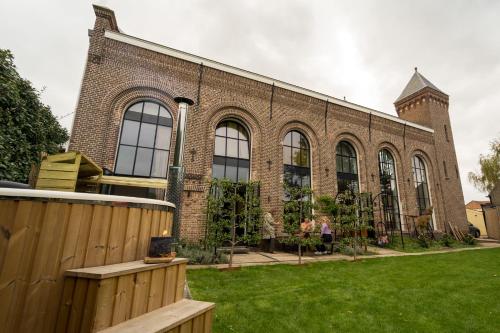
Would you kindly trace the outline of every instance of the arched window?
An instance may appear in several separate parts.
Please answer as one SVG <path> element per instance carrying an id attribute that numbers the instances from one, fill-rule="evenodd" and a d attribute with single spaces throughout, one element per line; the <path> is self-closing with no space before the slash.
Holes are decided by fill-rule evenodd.
<path id="1" fill-rule="evenodd" d="M 290 186 L 311 187 L 310 155 L 310 149 L 308 141 L 304 135 L 297 131 L 294 130 L 287 133 L 284 139 L 283 146 L 284 181 Z"/>
<path id="2" fill-rule="evenodd" d="M 169 111 L 159 104 L 154 102 L 138 102 L 129 107 L 126 111 L 123 120 L 119 145 L 115 168 L 115 173 L 119 175 L 129 175 L 143 177 L 167 178 L 167 174 L 170 148 L 172 125 L 172 117 Z"/>
<path id="3" fill-rule="evenodd" d="M 357 159 L 356 152 L 351 144 L 345 141 L 340 141 L 336 148 L 336 163 L 337 177 L 338 193 L 342 193 L 348 190 L 355 192 L 359 192 L 359 185 L 357 165 Z"/>
<path id="4" fill-rule="evenodd" d="M 386 226 L 391 229 L 398 229 L 400 220 L 399 212 L 398 191 L 397 187 L 394 158 L 391 153 L 386 149 L 380 150 L 378 155 L 379 163 L 379 173 L 381 192 L 381 198 Z"/>
<path id="5" fill-rule="evenodd" d="M 212 176 L 215 178 L 226 178 L 236 182 L 249 180 L 250 160 L 250 152 L 249 135 L 245 128 L 237 122 L 228 120 L 219 123 L 216 129 L 215 146 L 213 161 Z"/>
<path id="6" fill-rule="evenodd" d="M 425 210 L 431 206 L 429 193 L 426 169 L 425 165 L 422 159 L 418 156 L 413 156 L 412 163 L 412 167 L 413 173 L 414 183 L 416 190 L 417 206 L 418 204 L 419 214 L 424 214 Z"/>

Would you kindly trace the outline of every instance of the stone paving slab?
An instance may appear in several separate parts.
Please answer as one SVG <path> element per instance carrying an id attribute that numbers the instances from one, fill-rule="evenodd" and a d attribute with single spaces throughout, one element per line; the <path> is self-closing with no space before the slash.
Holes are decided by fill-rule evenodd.
<path id="1" fill-rule="evenodd" d="M 262 252 L 251 252 L 247 254 L 235 254 L 233 258 L 234 265 L 245 267 L 250 266 L 284 264 L 290 264 L 294 265 L 298 264 L 298 255 L 290 253 L 282 252 L 266 253 Z M 368 247 L 368 251 L 374 253 L 370 255 L 359 255 L 356 259 L 371 259 L 387 257 L 412 256 L 428 255 L 444 253 L 478 250 L 494 248 L 500 248 L 500 243 L 492 242 L 485 243 L 481 242 L 477 247 L 450 249 L 410 253 L 402 252 L 384 248 Z M 345 260 L 350 261 L 354 260 L 352 256 L 335 253 L 336 254 L 326 255 L 303 256 L 302 259 L 304 263 L 314 262 L 335 261 Z M 188 269 L 219 268 L 223 268 L 229 266 L 226 264 L 220 264 L 218 265 L 188 265 Z"/>

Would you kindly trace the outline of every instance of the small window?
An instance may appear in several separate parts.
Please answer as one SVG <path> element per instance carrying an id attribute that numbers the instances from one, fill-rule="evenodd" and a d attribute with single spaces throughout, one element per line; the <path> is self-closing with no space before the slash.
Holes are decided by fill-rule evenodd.
<path id="1" fill-rule="evenodd" d="M 448 180 L 449 176 L 448 178 L 448 173 L 446 163 L 443 159 L 443 167 L 445 175 L 445 179 L 446 177 Z"/>
<path id="2" fill-rule="evenodd" d="M 444 128 L 444 130 L 446 141 L 449 142 L 449 139 L 447 126 L 445 123 Z"/>

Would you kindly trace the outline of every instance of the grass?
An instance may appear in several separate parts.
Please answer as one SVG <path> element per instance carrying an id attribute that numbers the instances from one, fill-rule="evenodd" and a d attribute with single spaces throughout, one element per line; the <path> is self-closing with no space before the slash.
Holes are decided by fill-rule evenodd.
<path id="1" fill-rule="evenodd" d="M 187 275 L 194 299 L 216 302 L 216 308 L 214 324 L 214 332 L 427 332 L 500 332 L 500 249 L 480 250 L 418 256 L 377 258 L 354 262 L 320 262 L 304 266 L 280 265 L 246 267 L 239 271 L 223 272 L 213 269 L 189 270 Z"/>
<path id="2" fill-rule="evenodd" d="M 410 253 L 421 252 L 442 250 L 445 249 L 456 248 L 477 247 L 477 245 L 468 245 L 464 243 L 455 240 L 451 242 L 451 246 L 447 247 L 443 245 L 440 241 L 430 241 L 429 247 L 422 247 L 415 238 L 411 238 L 407 236 L 403 236 L 404 244 L 404 249 L 401 243 L 401 236 L 393 236 L 391 241 L 386 247 L 393 250 Z"/>

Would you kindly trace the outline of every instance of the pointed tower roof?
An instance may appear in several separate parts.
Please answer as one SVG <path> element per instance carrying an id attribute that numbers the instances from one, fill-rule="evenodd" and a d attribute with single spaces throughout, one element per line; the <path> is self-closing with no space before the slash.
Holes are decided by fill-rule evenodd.
<path id="1" fill-rule="evenodd" d="M 409 96 L 427 87 L 431 88 L 435 90 L 444 94 L 446 94 L 438 88 L 427 79 L 423 75 L 419 73 L 417 67 L 415 67 L 415 72 L 406 86 L 400 95 L 395 102 L 396 103 Z"/>

